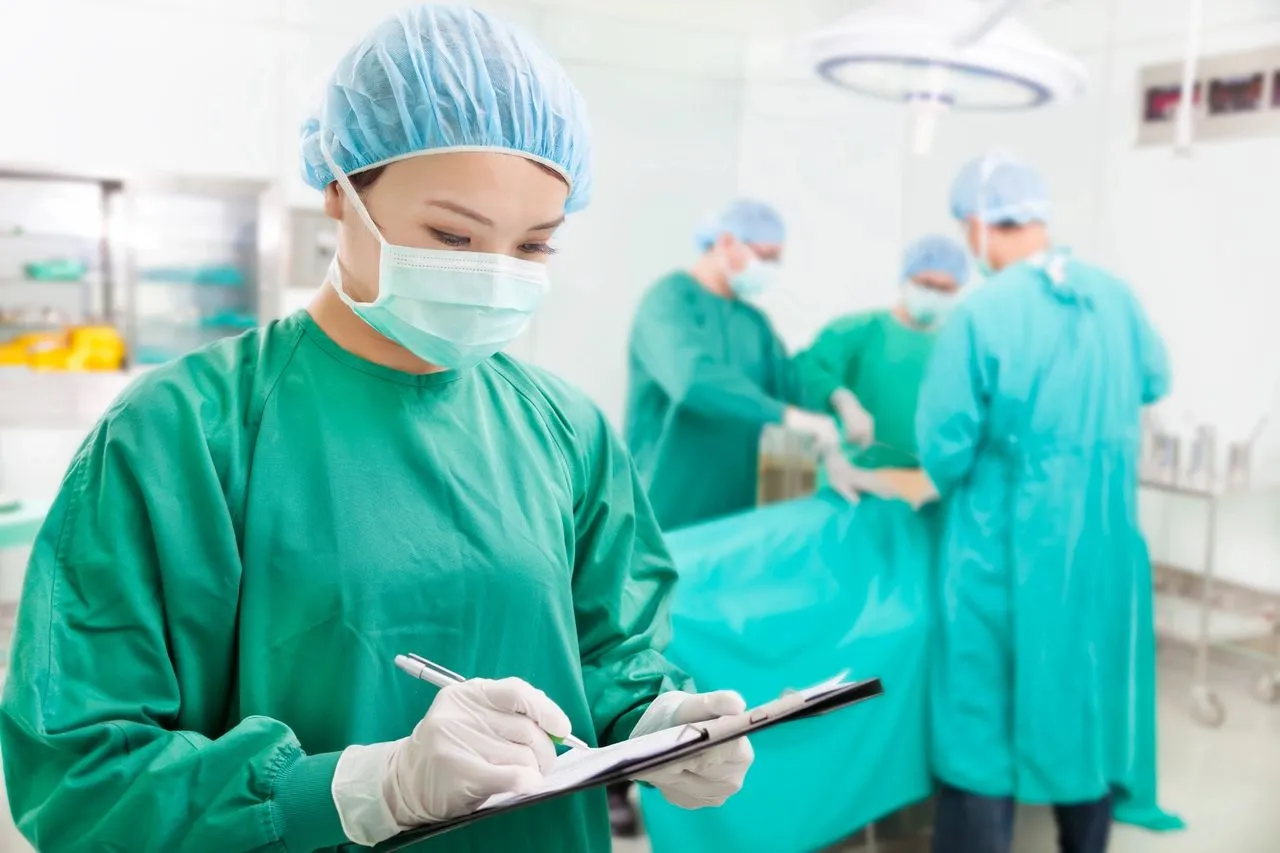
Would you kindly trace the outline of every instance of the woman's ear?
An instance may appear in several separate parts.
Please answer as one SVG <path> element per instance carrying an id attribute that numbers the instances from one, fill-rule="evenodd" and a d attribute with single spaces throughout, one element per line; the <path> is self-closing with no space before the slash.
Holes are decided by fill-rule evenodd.
<path id="1" fill-rule="evenodd" d="M 336 181 L 332 181 L 325 187 L 323 208 L 326 216 L 335 221 L 341 222 L 343 218 L 343 194 Z"/>

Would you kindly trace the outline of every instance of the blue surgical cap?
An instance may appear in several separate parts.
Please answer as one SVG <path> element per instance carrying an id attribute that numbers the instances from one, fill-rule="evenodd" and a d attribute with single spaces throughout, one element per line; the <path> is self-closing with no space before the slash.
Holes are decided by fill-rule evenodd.
<path id="1" fill-rule="evenodd" d="M 1044 181 L 1034 169 L 1002 153 L 993 153 L 969 162 L 960 171 L 951 187 L 951 212 L 956 219 L 963 220 L 972 216 L 987 224 L 1009 223 L 1022 224 L 1047 221 L 1049 210 L 1048 192 Z"/>
<path id="2" fill-rule="evenodd" d="M 737 199 L 716 218 L 699 231 L 696 238 L 699 248 L 704 251 L 710 249 L 720 235 L 728 233 L 744 243 L 760 245 L 781 245 L 785 239 L 785 226 L 779 213 L 772 207 L 762 202 L 748 199 Z"/>
<path id="3" fill-rule="evenodd" d="M 909 245 L 904 254 L 902 278 L 912 278 L 925 272 L 942 273 L 948 275 L 959 285 L 964 285 L 968 277 L 968 252 L 954 240 L 944 236 L 930 235 L 921 238 Z"/>
<path id="4" fill-rule="evenodd" d="M 519 153 L 562 173 L 571 186 L 566 211 L 584 208 L 591 193 L 591 141 L 583 100 L 561 67 L 531 37 L 492 16 L 467 7 L 429 4 L 408 8 L 384 22 L 345 55 L 327 83 L 319 110 L 302 125 L 301 148 L 304 180 L 321 190 L 334 179 L 319 147 L 323 138 L 336 165 L 349 174 L 420 153 L 479 148 Z"/>

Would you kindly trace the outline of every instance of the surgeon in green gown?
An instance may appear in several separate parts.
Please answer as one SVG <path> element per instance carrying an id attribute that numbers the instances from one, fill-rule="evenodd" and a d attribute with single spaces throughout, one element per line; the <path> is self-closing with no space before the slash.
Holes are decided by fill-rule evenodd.
<path id="1" fill-rule="evenodd" d="M 20 830 L 41 852 L 242 853 L 353 849 L 472 811 L 490 795 L 535 786 L 554 759 L 553 735 L 602 743 L 743 710 L 736 693 L 686 694 L 687 679 L 663 657 L 674 571 L 630 458 L 595 406 L 566 383 L 496 352 L 523 329 L 547 287 L 548 240 L 566 215 L 584 206 L 590 191 L 590 142 L 581 99 L 558 65 L 529 38 L 493 17 L 462 7 L 419 6 L 388 19 L 342 59 L 300 141 L 304 173 L 338 226 L 338 252 L 310 309 L 160 367 L 139 380 L 106 413 L 76 454 L 31 556 L 0 715 L 0 735 L 10 805 Z M 596 790 L 514 812 L 420 843 L 421 851 L 476 853 L 523 849 L 607 853 L 611 845 L 604 794 Z M 740 787 L 752 753 L 741 741 L 645 779 L 684 807 L 715 806 Z M 438 690 L 395 669 L 395 654 L 417 652 L 472 679 Z"/>
<path id="2" fill-rule="evenodd" d="M 1137 517 L 1140 409 L 1167 394 L 1171 377 L 1165 349 L 1134 293 L 1114 275 L 1075 258 L 1049 240 L 1047 186 L 1033 168 L 999 153 L 973 160 L 962 169 L 951 188 L 952 212 L 965 227 L 972 252 L 993 274 L 958 306 L 941 332 L 919 397 L 918 432 L 922 465 L 942 495 L 943 531 L 939 550 L 938 635 L 931 676 L 933 766 L 939 782 L 933 853 L 1011 853 L 1016 802 L 1053 805 L 1062 853 L 1104 853 L 1113 817 L 1162 830 L 1180 823 L 1159 809 L 1157 798 L 1154 644 L 1151 565 Z"/>
<path id="3" fill-rule="evenodd" d="M 890 309 L 864 312 L 837 319 L 821 332 L 811 347 L 796 357 L 796 370 L 805 403 L 816 408 L 827 406 L 838 416 L 855 463 L 861 467 L 918 467 L 915 427 L 918 393 L 940 327 L 968 278 L 968 253 L 954 239 L 932 234 L 914 241 L 904 252 L 900 300 Z"/>
<path id="4" fill-rule="evenodd" d="M 655 284 L 643 298 L 634 321 L 629 342 L 629 383 L 625 436 L 663 530 L 675 529 L 747 509 L 756 504 L 759 438 L 765 425 L 781 425 L 810 438 L 821 453 L 839 444 L 839 431 L 831 416 L 794 407 L 799 390 L 786 348 L 763 312 L 749 301 L 767 288 L 777 271 L 786 237 L 783 220 L 773 208 L 759 201 L 739 198 L 697 236 L 701 255 L 689 270 L 672 273 Z"/>

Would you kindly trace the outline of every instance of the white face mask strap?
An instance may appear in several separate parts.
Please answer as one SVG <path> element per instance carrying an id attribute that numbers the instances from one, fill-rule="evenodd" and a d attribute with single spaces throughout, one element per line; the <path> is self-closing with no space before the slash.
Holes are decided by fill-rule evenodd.
<path id="1" fill-rule="evenodd" d="M 319 145 L 322 156 L 340 187 L 354 207 L 359 216 L 371 232 L 384 246 L 387 242 L 372 219 L 358 193 L 346 174 L 339 168 L 329 152 L 324 131 L 320 135 Z"/>
<path id="2" fill-rule="evenodd" d="M 990 267 L 991 261 L 988 255 L 989 251 L 989 236 L 986 205 L 987 197 L 987 185 L 1000 165 L 1010 160 L 1009 155 L 1002 151 L 995 151 L 986 155 L 983 159 L 980 170 L 976 215 L 980 227 L 979 240 L 979 249 L 978 258 Z"/>

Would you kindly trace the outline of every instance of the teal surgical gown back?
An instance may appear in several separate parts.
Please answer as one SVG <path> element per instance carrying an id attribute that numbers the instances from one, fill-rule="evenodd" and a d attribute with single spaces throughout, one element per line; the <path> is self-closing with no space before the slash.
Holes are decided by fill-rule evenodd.
<path id="1" fill-rule="evenodd" d="M 163 366 L 139 380 L 106 414 L 76 456 L 31 556 L 0 718 L 8 793 L 19 827 L 42 853 L 90 850 L 142 853 L 332 850 L 346 843 L 329 789 L 341 749 L 408 736 L 435 696 L 435 688 L 405 676 L 392 663 L 396 653 L 417 652 L 471 677 L 521 677 L 549 693 L 587 741 L 624 740 L 653 696 L 685 681 L 661 654 L 674 571 L 628 456 L 597 410 L 578 391 L 501 355 L 469 370 L 414 376 L 370 363 L 341 349 L 304 313 Z M 603 793 L 597 790 L 483 822 L 414 848 L 449 853 L 531 849 L 607 853 L 611 843 Z"/>
<path id="2" fill-rule="evenodd" d="M 795 394 L 791 363 L 780 340 L 761 311 L 742 300 L 717 296 L 702 286 L 688 273 L 677 272 L 659 281 L 643 299 L 634 322 L 629 347 L 629 387 L 625 434 L 662 529 L 674 529 L 755 506 L 759 439 L 763 426 L 782 422 L 785 407 Z"/>
<path id="3" fill-rule="evenodd" d="M 934 665 L 932 701 L 935 772 L 943 782 L 971 792 L 1037 803 L 1078 803 L 1117 792 L 1117 817 L 1160 828 L 1175 823 L 1156 808 L 1154 657 L 1151 572 L 1137 508 L 1140 408 L 1166 394 L 1170 377 L 1163 346 L 1128 287 L 1101 270 L 1056 253 L 1040 263 L 1026 262 L 1005 270 L 963 300 L 940 334 L 919 400 L 918 435 L 923 466 L 942 492 L 945 527 L 940 550 L 940 638 Z"/>

